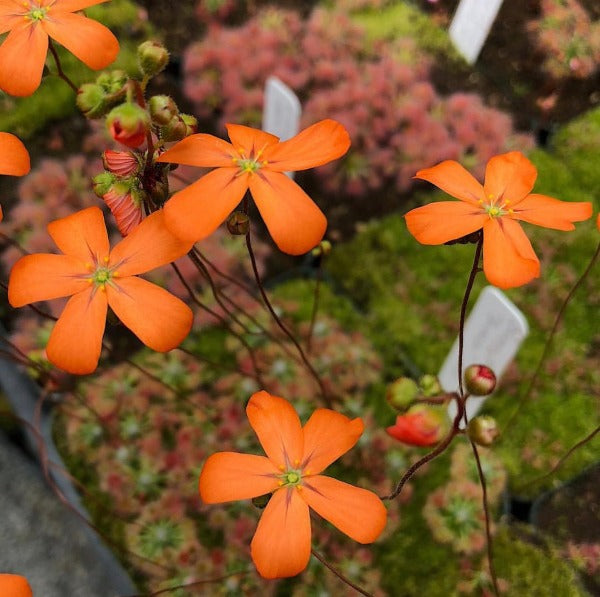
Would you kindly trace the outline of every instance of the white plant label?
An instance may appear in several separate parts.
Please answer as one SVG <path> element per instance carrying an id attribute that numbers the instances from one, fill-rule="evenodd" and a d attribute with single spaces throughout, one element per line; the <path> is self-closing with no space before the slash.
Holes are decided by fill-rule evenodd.
<path id="1" fill-rule="evenodd" d="M 464 331 L 463 370 L 473 364 L 483 364 L 491 368 L 499 381 L 506 368 L 513 359 L 528 333 L 528 324 L 523 314 L 506 296 L 503 292 L 492 286 L 488 286 L 483 289 L 466 322 Z M 457 337 L 439 372 L 440 383 L 445 392 L 455 392 L 459 391 L 458 372 L 458 339 Z M 467 415 L 469 420 L 478 413 L 488 396 L 480 397 L 470 396 L 467 401 Z M 452 420 L 456 414 L 456 406 L 453 400 L 449 405 L 448 413 Z"/>
<path id="2" fill-rule="evenodd" d="M 503 0 L 461 0 L 449 28 L 449 35 L 457 49 L 470 64 L 474 64 L 488 36 L 489 32 L 502 4 Z"/>

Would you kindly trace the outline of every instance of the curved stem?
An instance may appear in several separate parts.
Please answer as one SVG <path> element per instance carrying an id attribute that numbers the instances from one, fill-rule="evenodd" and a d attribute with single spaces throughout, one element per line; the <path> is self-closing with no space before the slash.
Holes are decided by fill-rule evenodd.
<path id="1" fill-rule="evenodd" d="M 528 400 L 541 372 L 544 363 L 549 354 L 555 334 L 567 308 L 575 293 L 586 279 L 600 256 L 600 242 L 597 248 L 586 268 L 569 292 L 566 297 L 558 312 L 551 330 L 544 347 L 542 354 L 534 372 L 526 389 L 519 399 L 514 410 L 504 425 L 504 429 L 507 429 L 521 410 L 525 402 Z"/>
<path id="2" fill-rule="evenodd" d="M 493 559 L 493 544 L 490 525 L 490 518 L 487 495 L 487 485 L 480 458 L 476 444 L 471 439 L 470 442 L 476 462 L 480 484 L 482 488 L 482 500 L 485 518 L 487 553 L 488 564 L 493 587 L 496 597 L 500 595 Z"/>
<path id="3" fill-rule="evenodd" d="M 367 597 L 373 597 L 373 595 L 352 582 L 332 565 L 321 555 L 315 550 L 311 548 L 311 552 L 313 556 L 317 559 L 342 581 L 349 586 L 359 593 Z"/>
<path id="4" fill-rule="evenodd" d="M 61 64 L 60 59 L 51 39 L 48 39 L 49 45 L 49 49 L 52 55 L 56 65 L 57 69 L 57 75 L 69 85 L 73 91 L 77 94 L 78 92 L 78 87 L 64 72 Z"/>

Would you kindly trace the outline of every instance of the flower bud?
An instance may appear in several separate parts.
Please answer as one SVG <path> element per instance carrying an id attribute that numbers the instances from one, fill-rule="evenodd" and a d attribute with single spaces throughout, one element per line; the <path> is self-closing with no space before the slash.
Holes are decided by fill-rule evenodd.
<path id="1" fill-rule="evenodd" d="M 409 445 L 422 446 L 428 446 L 436 444 L 441 441 L 447 432 L 449 425 L 449 420 L 447 416 L 445 408 L 419 404 L 410 408 L 406 414 L 397 416 L 395 425 L 386 428 L 387 434 L 401 442 Z"/>
<path id="2" fill-rule="evenodd" d="M 186 126 L 186 136 L 188 136 L 197 133 L 198 127 L 198 123 L 197 119 L 193 116 L 188 114 L 184 114 L 180 114 L 182 120 Z"/>
<path id="3" fill-rule="evenodd" d="M 102 117 L 108 110 L 109 106 L 106 105 L 105 100 L 106 95 L 104 90 L 100 85 L 89 83 L 83 85 L 78 89 L 76 99 L 77 106 L 87 118 L 93 119 Z"/>
<path id="4" fill-rule="evenodd" d="M 490 446 L 495 440 L 499 434 L 496 421 L 492 416 L 480 415 L 470 420 L 467 427 L 467 433 L 469 438 L 475 443 L 482 446 Z"/>
<path id="5" fill-rule="evenodd" d="M 140 165 L 139 161 L 133 153 L 128 151 L 123 152 L 111 150 L 106 150 L 102 155 L 103 164 L 105 169 L 120 177 L 127 177 L 135 174 L 139 171 Z"/>
<path id="6" fill-rule="evenodd" d="M 178 108 L 174 101 L 171 97 L 164 95 L 156 95 L 158 96 L 153 96 L 149 99 L 148 104 L 149 111 L 152 122 L 158 125 L 167 125 L 173 118 L 179 114 Z"/>
<path id="7" fill-rule="evenodd" d="M 145 141 L 147 132 L 150 124 L 150 120 L 147 112 L 137 104 L 131 103 L 124 103 L 112 109 L 108 115 L 106 121 L 108 127 L 111 134 L 114 139 L 130 147 L 137 147 Z"/>
<path id="8" fill-rule="evenodd" d="M 160 128 L 160 135 L 163 140 L 167 142 L 178 141 L 186 137 L 187 127 L 180 114 L 170 120 L 166 125 Z"/>
<path id="9" fill-rule="evenodd" d="M 166 66 L 169 60 L 169 54 L 165 47 L 160 43 L 156 41 L 146 41 L 138 46 L 137 53 L 139 67 L 143 74 L 151 77 L 156 75 L 162 71 Z"/>
<path id="10" fill-rule="evenodd" d="M 94 193 L 101 199 L 108 191 L 115 181 L 115 177 L 109 172 L 103 172 L 92 178 L 92 188 Z"/>
<path id="11" fill-rule="evenodd" d="M 496 376 L 492 369 L 484 365 L 475 364 L 466 368 L 464 372 L 464 379 L 465 387 L 468 393 L 475 396 L 485 396 L 490 394 L 494 391 L 496 384 Z"/>
<path id="12" fill-rule="evenodd" d="M 240 211 L 234 211 L 227 220 L 227 227 L 229 231 L 232 235 L 243 235 L 247 234 L 249 227 L 249 219 L 248 215 Z"/>
<path id="13" fill-rule="evenodd" d="M 138 189 L 134 180 L 124 180 L 122 181 L 116 181 L 104 195 L 103 199 L 111 211 L 115 219 L 118 229 L 123 236 L 126 236 L 136 228 L 143 218 L 143 205 L 144 193 Z"/>
<path id="14" fill-rule="evenodd" d="M 114 100 L 122 98 L 126 92 L 125 86 L 128 80 L 128 75 L 124 70 L 116 70 L 101 73 L 96 80 L 96 84 L 101 86 L 107 94 Z"/>
<path id="15" fill-rule="evenodd" d="M 316 248 L 312 249 L 311 253 L 313 257 L 317 257 L 328 256 L 332 250 L 332 246 L 330 241 L 326 240 L 322 240 Z"/>
<path id="16" fill-rule="evenodd" d="M 401 377 L 396 380 L 387 387 L 386 396 L 387 402 L 395 409 L 399 411 L 405 411 L 412 404 L 419 394 L 419 388 L 413 379 L 406 377 Z"/>
<path id="17" fill-rule="evenodd" d="M 427 374 L 422 376 L 419 380 L 419 385 L 421 392 L 424 397 L 432 397 L 440 395 L 443 391 L 438 379 L 435 375 Z"/>

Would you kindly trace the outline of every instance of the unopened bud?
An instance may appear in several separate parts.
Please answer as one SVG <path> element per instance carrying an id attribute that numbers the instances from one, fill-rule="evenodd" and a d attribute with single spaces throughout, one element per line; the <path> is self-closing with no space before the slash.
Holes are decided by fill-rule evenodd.
<path id="1" fill-rule="evenodd" d="M 165 142 L 178 141 L 186 137 L 187 127 L 181 115 L 177 115 L 170 120 L 166 125 L 160 128 L 160 136 Z"/>
<path id="2" fill-rule="evenodd" d="M 419 384 L 421 392 L 424 397 L 432 397 L 440 395 L 443 391 L 438 379 L 435 375 L 427 374 L 422 376 L 419 380 Z"/>
<path id="3" fill-rule="evenodd" d="M 180 113 L 181 118 L 186 126 L 186 136 L 188 136 L 197 133 L 198 127 L 198 120 L 193 116 L 188 114 Z"/>
<path id="4" fill-rule="evenodd" d="M 399 411 L 404 411 L 412 404 L 419 394 L 419 388 L 414 380 L 407 377 L 403 377 L 396 380 L 388 386 L 386 393 L 386 400 L 393 408 Z"/>
<path id="5" fill-rule="evenodd" d="M 156 41 L 146 41 L 138 46 L 137 53 L 139 67 L 143 74 L 147 76 L 154 76 L 162 71 L 166 66 L 169 60 L 169 54 L 165 47 L 160 43 Z"/>
<path id="6" fill-rule="evenodd" d="M 128 151 L 122 151 L 106 150 L 102 155 L 103 164 L 105 169 L 120 177 L 127 177 L 137 173 L 140 167 L 140 163 L 134 154 Z"/>
<path id="7" fill-rule="evenodd" d="M 419 404 L 410 408 L 405 414 L 397 416 L 395 425 L 386 428 L 387 434 L 401 442 L 411 445 L 422 446 L 434 445 L 443 439 L 449 427 L 449 420 L 447 416 L 445 408 Z"/>
<path id="8" fill-rule="evenodd" d="M 104 90 L 100 85 L 88 83 L 81 86 L 78 90 L 76 98 L 77 105 L 84 115 L 88 118 L 92 119 L 101 117 L 109 110 L 104 100 L 105 100 L 106 94 Z"/>
<path id="9" fill-rule="evenodd" d="M 118 141 L 130 147 L 137 147 L 145 141 L 148 128 L 150 124 L 150 120 L 147 112 L 137 104 L 133 103 L 124 103 L 114 108 L 108 115 L 106 120 L 107 126 L 113 138 Z"/>
<path id="10" fill-rule="evenodd" d="M 152 122 L 158 125 L 167 125 L 173 118 L 179 114 L 179 111 L 177 106 L 171 97 L 164 95 L 157 95 L 150 98 L 148 102 L 148 106 Z"/>
<path id="11" fill-rule="evenodd" d="M 496 376 L 492 369 L 484 365 L 475 364 L 466 368 L 464 372 L 464 381 L 467 392 L 472 395 L 479 396 L 485 396 L 490 394 L 494 391 L 496 384 Z"/>
<path id="12" fill-rule="evenodd" d="M 128 80 L 128 76 L 126 72 L 122 70 L 112 70 L 114 71 L 104 72 L 99 75 L 96 80 L 96 84 L 100 85 L 103 88 L 107 95 L 110 95 L 112 99 L 118 99 L 124 96 L 126 92 L 125 86 Z"/>
<path id="13" fill-rule="evenodd" d="M 232 235 L 246 235 L 248 231 L 249 227 L 249 219 L 248 215 L 243 212 L 239 211 L 234 211 L 227 220 L 227 227 L 229 231 Z"/>
<path id="14" fill-rule="evenodd" d="M 470 420 L 467 429 L 468 437 L 475 443 L 482 446 L 490 446 L 495 440 L 499 434 L 496 421 L 492 416 L 480 415 Z"/>
<path id="15" fill-rule="evenodd" d="M 113 184 L 116 178 L 109 172 L 103 172 L 95 176 L 92 180 L 92 188 L 94 193 L 100 198 L 101 198 L 106 194 Z"/>
<path id="16" fill-rule="evenodd" d="M 331 241 L 326 240 L 322 240 L 316 248 L 312 249 L 311 253 L 313 257 L 320 257 L 329 255 L 332 249 Z"/>

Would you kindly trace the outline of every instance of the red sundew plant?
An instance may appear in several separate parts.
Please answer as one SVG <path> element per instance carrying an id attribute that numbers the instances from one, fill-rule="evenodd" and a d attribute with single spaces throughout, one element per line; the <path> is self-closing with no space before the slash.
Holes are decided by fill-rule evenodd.
<path id="1" fill-rule="evenodd" d="M 464 92 L 441 98 L 429 80 L 432 58 L 418 54 L 412 40 L 368 44 L 347 13 L 385 5 L 385 0 L 349 0 L 333 12 L 318 8 L 303 18 L 297 12 L 243 5 L 252 18 L 236 29 L 212 24 L 201 42 L 186 52 L 184 89 L 197 114 L 181 113 L 173 94 L 153 94 L 153 86 L 168 87 L 169 50 L 156 40 L 144 41 L 137 49 L 138 73 L 106 69 L 78 87 L 63 67 L 53 39 L 94 69 L 105 69 L 115 58 L 120 45 L 105 26 L 79 13 L 102 0 L 1 0 L 0 26 L 7 35 L 0 47 L 0 90 L 19 97 L 35 93 L 44 74 L 54 73 L 76 93 L 75 105 L 93 125 L 75 154 L 63 159 L 41 159 L 5 206 L 2 228 L 4 281 L 13 326 L 2 351 L 40 383 L 39 413 L 50 395 L 56 403 L 54 436 L 95 523 L 116 547 L 146 593 L 188 596 L 201 589 L 216 595 L 388 594 L 399 571 L 383 563 L 415 527 L 401 525 L 416 514 L 460 570 L 456 590 L 498 595 L 511 585 L 496 572 L 497 506 L 508 477 L 493 444 L 501 426 L 489 414 L 470 418 L 470 396 L 492 393 L 496 374 L 483 364 L 464 368 L 465 318 L 474 281 L 481 271 L 497 288 L 521 287 L 540 275 L 540 262 L 519 222 L 565 231 L 592 217 L 591 203 L 532 193 L 538 170 L 519 150 L 532 145 L 529 136 L 515 135 L 509 118 Z M 423 244 L 475 244 L 459 316 L 458 388 L 446 392 L 437 379 L 416 370 L 384 387 L 390 376 L 365 334 L 371 318 L 329 290 L 324 269 L 332 247 L 326 236 L 333 195 L 366 197 L 373 205 L 384 193 L 394 197 L 410 189 L 414 178 L 430 182 L 459 201 L 435 201 L 406 213 L 407 231 Z M 299 93 L 304 104 L 304 129 L 285 141 L 258 128 L 265 78 L 276 74 Z M 0 175 L 26 176 L 31 158 L 22 142 L 8 132 L 0 132 Z M 598 432 L 598 428 L 569 450 L 539 430 L 548 447 L 545 460 L 527 447 L 520 456 L 549 475 Z M 263 281 L 277 262 L 289 264 L 292 256 L 304 258 L 293 283 L 274 290 Z M 567 349 L 548 369 L 568 381 L 588 365 Z M 317 168 L 319 206 L 286 172 Z M 574 274 L 565 284 L 573 285 L 555 321 L 548 345 L 575 290 L 592 269 L 600 248 L 579 280 Z M 27 596 L 27 582 L 21 577 L 0 574 L 0 586 Z M 218 2 L 199 6 L 225 20 L 232 3 Z M 517 415 L 545 362 L 547 348 L 528 389 L 510 417 Z M 438 465 L 446 467 L 424 493 L 420 485 Z M 229 141 L 208 131 L 196 118 L 210 119 L 213 133 L 225 126 Z M 254 238 L 263 223 L 268 233 L 262 241 Z M 45 470 L 60 470 L 60 464 L 43 462 Z M 44 70 L 48 50 L 54 61 Z M 450 457 L 431 463 L 449 449 Z M 403 338 L 385 338 L 393 346 Z"/>

